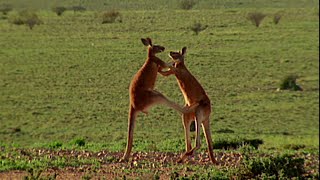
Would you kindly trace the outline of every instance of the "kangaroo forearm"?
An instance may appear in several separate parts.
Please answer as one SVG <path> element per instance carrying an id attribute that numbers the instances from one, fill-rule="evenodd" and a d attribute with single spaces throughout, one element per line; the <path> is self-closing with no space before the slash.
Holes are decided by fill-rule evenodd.
<path id="1" fill-rule="evenodd" d="M 162 72 L 163 68 L 159 68 L 159 71 L 158 71 L 161 75 L 165 76 L 169 76 L 170 75 L 175 73 L 170 69 L 169 71 L 163 71 Z"/>
<path id="2" fill-rule="evenodd" d="M 162 68 L 168 68 L 169 67 L 165 62 L 158 58 L 154 58 L 153 61 L 154 62 Z"/>

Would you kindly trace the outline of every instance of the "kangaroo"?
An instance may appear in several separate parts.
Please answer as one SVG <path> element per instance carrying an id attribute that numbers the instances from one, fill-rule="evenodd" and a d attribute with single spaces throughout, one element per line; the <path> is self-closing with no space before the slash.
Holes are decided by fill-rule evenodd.
<path id="1" fill-rule="evenodd" d="M 120 162 L 128 161 L 132 149 L 133 141 L 133 134 L 135 123 L 136 118 L 138 113 L 141 112 L 147 114 L 149 108 L 157 104 L 162 104 L 170 107 L 182 113 L 190 112 L 188 108 L 180 106 L 177 104 L 169 100 L 162 94 L 154 89 L 157 73 L 164 68 L 168 68 L 167 64 L 157 57 L 156 58 L 156 54 L 164 51 L 166 49 L 162 46 L 158 45 L 153 45 L 151 38 L 141 39 L 141 40 L 144 45 L 148 47 L 148 51 L 147 58 L 144 64 L 134 76 L 131 82 L 129 90 L 130 99 L 130 103 L 128 119 L 128 130 L 127 143 L 126 150 Z"/>
<path id="2" fill-rule="evenodd" d="M 202 125 L 205 135 L 208 147 L 208 151 L 210 160 L 215 164 L 215 160 L 213 156 L 213 148 L 210 127 L 209 119 L 211 111 L 211 107 L 210 100 L 207 95 L 205 91 L 201 85 L 197 80 L 190 72 L 187 68 L 184 63 L 184 57 L 187 48 L 183 47 L 181 52 L 170 52 L 169 56 L 173 61 L 172 66 L 169 71 L 160 71 L 161 75 L 168 76 L 174 74 L 176 78 L 180 88 L 183 94 L 185 101 L 187 107 L 195 107 L 195 110 L 192 112 L 183 114 L 182 117 L 184 127 L 185 135 L 186 151 L 177 162 L 182 162 L 189 156 L 193 154 L 196 150 L 200 148 L 200 125 Z M 193 121 L 195 121 L 196 135 L 196 146 L 192 149 L 191 143 L 190 130 L 190 126 Z"/>

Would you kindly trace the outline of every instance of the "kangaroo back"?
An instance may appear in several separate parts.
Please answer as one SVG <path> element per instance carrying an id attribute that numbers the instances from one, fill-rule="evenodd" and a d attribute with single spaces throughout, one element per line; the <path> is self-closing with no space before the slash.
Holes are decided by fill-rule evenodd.
<path id="1" fill-rule="evenodd" d="M 158 45 L 153 45 L 151 39 L 149 38 L 145 38 L 147 39 L 141 39 L 142 43 L 146 46 L 148 47 L 147 59 L 146 60 L 144 64 L 134 76 L 131 82 L 129 90 L 130 100 L 131 105 L 136 109 L 139 110 L 143 110 L 146 103 L 148 103 L 148 99 L 146 99 L 145 95 L 146 95 L 145 91 L 148 90 L 153 90 L 159 69 L 161 67 L 166 66 L 166 65 L 162 60 L 157 57 L 156 58 L 156 54 L 164 51 L 166 49 L 162 46 Z"/>

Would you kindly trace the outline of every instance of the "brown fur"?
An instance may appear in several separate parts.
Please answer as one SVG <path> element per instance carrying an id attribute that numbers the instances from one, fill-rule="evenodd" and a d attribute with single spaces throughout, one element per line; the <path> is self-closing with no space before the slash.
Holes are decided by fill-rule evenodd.
<path id="1" fill-rule="evenodd" d="M 185 131 L 186 145 L 186 151 L 178 162 L 184 161 L 188 156 L 193 154 L 196 150 L 200 148 L 200 126 L 201 124 L 205 133 L 206 139 L 208 146 L 208 151 L 210 159 L 214 164 L 215 162 L 213 155 L 213 148 L 211 135 L 210 128 L 209 119 L 211 111 L 211 105 L 210 100 L 207 95 L 200 83 L 197 80 L 190 72 L 187 68 L 184 63 L 184 55 L 186 51 L 186 47 L 184 47 L 181 52 L 170 52 L 170 58 L 174 61 L 173 66 L 170 70 L 165 72 L 163 71 L 159 72 L 163 75 L 166 76 L 173 74 L 175 75 L 185 100 L 186 106 L 195 108 L 194 112 L 183 114 L 182 117 L 183 122 Z M 196 147 L 192 148 L 191 143 L 190 130 L 190 126 L 193 121 L 197 122 L 196 123 Z"/>
<path id="2" fill-rule="evenodd" d="M 177 110 L 182 113 L 189 112 L 188 108 L 184 108 L 169 100 L 163 95 L 155 90 L 154 89 L 155 82 L 157 77 L 157 73 L 163 68 L 167 68 L 167 65 L 162 60 L 155 56 L 158 53 L 162 52 L 165 48 L 157 45 L 153 45 L 150 38 L 141 39 L 143 44 L 148 47 L 148 55 L 146 60 L 144 64 L 134 76 L 131 82 L 129 90 L 130 100 L 129 114 L 128 121 L 128 132 L 126 152 L 120 161 L 128 161 L 132 149 L 133 139 L 133 133 L 135 122 L 136 117 L 139 112 L 147 113 L 149 108 L 157 104 L 163 104 Z"/>

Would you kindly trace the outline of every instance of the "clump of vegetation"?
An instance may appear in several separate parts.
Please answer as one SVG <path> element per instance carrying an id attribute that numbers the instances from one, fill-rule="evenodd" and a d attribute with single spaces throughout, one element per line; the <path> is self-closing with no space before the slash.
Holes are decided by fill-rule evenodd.
<path id="1" fill-rule="evenodd" d="M 33 13 L 33 15 L 26 19 L 25 23 L 28 27 L 29 25 L 30 30 L 31 28 L 32 30 L 35 25 L 39 25 L 43 23 L 42 22 L 35 13 L 34 15 Z"/>
<path id="2" fill-rule="evenodd" d="M 304 149 L 306 146 L 302 144 L 289 144 L 284 146 L 285 149 L 296 150 Z"/>
<path id="3" fill-rule="evenodd" d="M 240 176 L 245 179 L 250 179 L 256 177 L 258 177 L 264 179 L 283 179 L 298 178 L 302 178 L 304 173 L 305 173 L 304 164 L 304 159 L 300 158 L 296 158 L 292 155 L 284 154 L 286 155 L 278 155 L 274 157 L 253 157 L 249 155 L 245 155 L 244 157 L 242 171 L 239 176 Z"/>
<path id="4" fill-rule="evenodd" d="M 193 8 L 197 3 L 195 0 L 181 0 L 180 3 L 180 8 L 185 10 L 189 10 Z"/>
<path id="5" fill-rule="evenodd" d="M 267 15 L 259 12 L 252 12 L 254 13 L 249 13 L 247 17 L 247 19 L 253 23 L 256 27 L 259 27 L 263 20 L 266 16 Z"/>
<path id="6" fill-rule="evenodd" d="M 22 179 L 27 180 L 33 180 L 40 179 L 40 176 L 43 171 L 42 169 L 37 169 L 29 168 L 28 170 L 27 168 L 27 172 L 30 174 L 28 176 L 24 176 L 24 178 Z"/>
<path id="7" fill-rule="evenodd" d="M 35 25 L 39 25 L 43 23 L 42 22 L 39 18 L 36 13 L 28 11 L 22 11 L 17 14 L 9 18 L 9 22 L 16 25 L 21 25 L 25 24 L 26 25 L 32 30 Z"/>
<path id="8" fill-rule="evenodd" d="M 281 18 L 282 18 L 282 15 L 279 13 L 278 13 L 274 15 L 273 20 L 274 24 L 278 24 L 279 23 Z"/>
<path id="9" fill-rule="evenodd" d="M 80 147 L 85 146 L 86 143 L 84 138 L 77 138 L 73 140 L 72 139 L 71 144 L 72 144 Z"/>
<path id="10" fill-rule="evenodd" d="M 15 128 L 10 128 L 11 132 L 13 133 L 17 133 L 21 132 L 21 128 L 19 127 L 13 127 Z"/>
<path id="11" fill-rule="evenodd" d="M 16 25 L 23 25 L 25 23 L 23 18 L 19 15 L 15 15 L 9 18 L 9 22 Z"/>
<path id="12" fill-rule="evenodd" d="M 281 82 L 280 86 L 280 90 L 286 90 L 301 91 L 303 90 L 300 86 L 296 84 L 296 81 L 298 77 L 297 75 L 288 75 L 290 76 L 286 76 Z"/>
<path id="13" fill-rule="evenodd" d="M 54 12 L 59 16 L 60 16 L 68 9 L 66 7 L 60 6 L 56 6 L 58 7 L 53 7 L 52 10 Z"/>
<path id="14" fill-rule="evenodd" d="M 54 180 L 56 179 L 58 174 L 56 173 L 55 173 L 51 175 L 42 175 L 43 171 L 44 171 L 43 169 L 39 169 L 29 168 L 28 170 L 27 168 L 28 175 L 23 178 L 25 180 L 43 180 L 41 179 L 46 180 L 44 179 L 49 180 Z"/>
<path id="15" fill-rule="evenodd" d="M 226 180 L 230 179 L 228 173 L 218 170 L 213 168 L 214 169 L 210 169 L 212 170 L 206 173 L 199 173 L 197 172 L 189 176 L 181 174 L 176 171 L 171 172 L 170 175 L 170 179 L 175 180 L 182 180 L 186 179 L 186 180 L 190 179 L 194 180 L 192 179 L 213 179 Z"/>
<path id="16" fill-rule="evenodd" d="M 219 140 L 214 141 L 213 147 L 216 149 L 236 149 L 241 147 L 245 145 L 252 146 L 253 148 L 258 149 L 259 145 L 263 144 L 263 140 L 259 139 L 237 139 L 225 140 L 221 140 L 217 139 Z"/>
<path id="17" fill-rule="evenodd" d="M 88 174 L 86 174 L 82 176 L 82 180 L 88 180 L 92 179 L 92 175 Z"/>
<path id="18" fill-rule="evenodd" d="M 13 8 L 12 7 L 10 4 L 1 4 L 0 7 L 0 13 L 1 11 L 3 15 L 7 15 L 10 11 L 12 11 Z"/>
<path id="19" fill-rule="evenodd" d="M 60 142 L 53 142 L 51 143 L 47 146 L 51 149 L 56 149 L 62 147 L 63 144 Z"/>
<path id="20" fill-rule="evenodd" d="M 86 11 L 86 8 L 82 6 L 78 5 L 79 6 L 73 6 L 68 9 L 75 11 L 73 12 L 82 12 Z"/>
<path id="21" fill-rule="evenodd" d="M 117 21 L 120 22 L 122 22 L 122 20 L 120 12 L 113 10 L 111 11 L 103 12 L 101 16 L 102 16 L 102 24 L 109 23 L 113 23 Z"/>
<path id="22" fill-rule="evenodd" d="M 197 22 L 195 23 L 189 28 L 197 35 L 202 31 L 206 29 L 208 26 L 209 25 L 202 25 L 201 23 Z"/>

